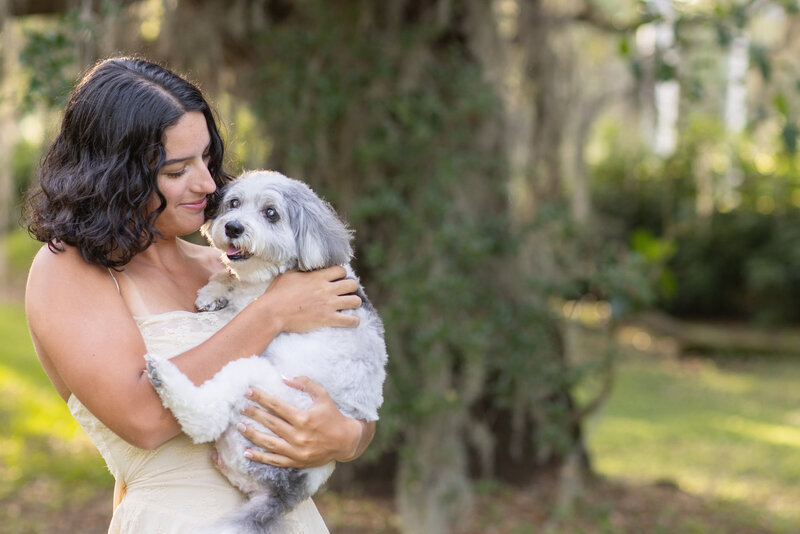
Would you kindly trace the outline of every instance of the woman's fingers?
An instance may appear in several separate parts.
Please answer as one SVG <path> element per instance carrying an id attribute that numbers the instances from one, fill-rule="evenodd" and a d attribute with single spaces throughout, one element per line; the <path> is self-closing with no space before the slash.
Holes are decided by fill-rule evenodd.
<path id="1" fill-rule="evenodd" d="M 357 292 L 359 286 L 355 279 L 349 278 L 344 278 L 331 282 L 331 287 L 335 290 L 337 295 L 345 295 Z"/>
<path id="2" fill-rule="evenodd" d="M 292 446 L 279 435 L 291 433 L 291 427 L 287 422 L 263 409 L 250 405 L 242 412 L 252 419 L 268 428 L 273 434 L 262 432 L 256 429 L 255 425 L 242 423 L 238 424 L 238 431 L 254 444 L 256 448 L 248 448 L 245 452 L 245 457 L 261 462 L 283 467 L 304 467 L 287 455 L 294 452 Z"/>
<path id="3" fill-rule="evenodd" d="M 349 309 L 358 309 L 362 304 L 361 298 L 355 294 L 358 290 L 358 283 L 353 279 L 346 278 L 331 283 L 331 286 L 337 298 L 336 303 L 337 311 Z M 358 325 L 357 321 L 354 325 Z"/>
<path id="4" fill-rule="evenodd" d="M 296 426 L 299 416 L 303 411 L 270 395 L 259 389 L 252 387 L 247 396 L 254 401 L 263 407 L 267 411 L 259 410 L 253 406 L 248 407 L 245 411 L 247 415 L 256 420 L 274 432 L 282 436 L 288 434 L 293 426 Z M 252 411 L 259 419 L 250 415 Z"/>
<path id="5" fill-rule="evenodd" d="M 324 465 L 328 460 L 319 461 L 317 454 L 311 449 L 294 446 L 280 437 L 259 431 L 252 425 L 240 423 L 237 429 L 257 447 L 248 449 L 244 452 L 245 457 L 261 462 L 283 467 L 303 468 Z"/>
<path id="6" fill-rule="evenodd" d="M 282 439 L 257 430 L 251 425 L 242 424 L 239 425 L 239 431 L 256 446 L 246 449 L 244 453 L 245 457 L 262 463 L 266 463 L 282 467 L 304 467 L 300 464 L 285 454 L 291 451 L 291 447 Z"/>
<path id="7" fill-rule="evenodd" d="M 361 298 L 356 295 L 345 295 L 339 297 L 337 311 L 348 309 L 358 309 L 362 304 Z"/>
<path id="8" fill-rule="evenodd" d="M 315 401 L 320 398 L 329 397 L 329 395 L 326 389 L 316 382 L 309 378 L 304 376 L 289 378 L 284 378 L 284 383 L 288 386 L 306 393 Z"/>
<path id="9" fill-rule="evenodd" d="M 270 430 L 272 432 L 279 436 L 286 436 L 290 434 L 292 429 L 291 425 L 283 419 L 265 410 L 252 405 L 249 405 L 243 412 L 243 414 Z"/>
<path id="10" fill-rule="evenodd" d="M 297 408 L 257 388 L 251 388 L 247 395 L 252 400 L 262 406 L 265 410 L 260 410 L 251 405 L 245 409 L 245 414 L 262 424 L 280 436 L 286 437 L 292 435 L 292 430 L 307 427 L 313 424 L 310 411 Z M 320 400 L 332 404 L 330 396 L 324 387 L 306 376 L 291 378 L 284 378 L 284 383 L 290 387 L 300 390 L 309 395 L 315 404 Z"/>
<path id="11" fill-rule="evenodd" d="M 340 280 L 345 278 L 347 274 L 346 269 L 342 266 L 335 266 L 315 271 L 318 275 L 331 282 Z"/>
<path id="12" fill-rule="evenodd" d="M 358 291 L 358 281 L 344 278 L 347 273 L 343 267 L 337 266 L 307 273 L 293 272 L 283 273 L 274 280 L 265 292 L 266 302 L 272 317 L 277 319 L 282 331 L 291 332 L 305 332 L 323 327 L 357 327 L 360 321 L 351 315 L 339 312 L 344 310 L 357 309 L 362 305 L 361 299 L 353 293 Z"/>
<path id="13" fill-rule="evenodd" d="M 239 431 L 255 445 L 264 449 L 263 453 L 259 451 L 249 451 L 250 458 L 276 465 L 302 468 L 323 465 L 342 456 L 338 450 L 351 441 L 346 434 L 342 436 L 344 417 L 333 402 L 325 388 L 307 377 L 283 379 L 287 385 L 304 392 L 312 398 L 314 404 L 307 410 L 299 409 L 254 387 L 247 397 L 261 405 L 250 405 L 244 409 L 243 413 L 257 423 L 267 428 L 269 432 L 259 432 L 255 427 L 259 425 L 241 425 Z"/>
<path id="14" fill-rule="evenodd" d="M 261 463 L 268 464 L 280 467 L 293 467 L 302 468 L 300 464 L 294 462 L 288 457 L 256 449 L 247 449 L 244 456 Z"/>

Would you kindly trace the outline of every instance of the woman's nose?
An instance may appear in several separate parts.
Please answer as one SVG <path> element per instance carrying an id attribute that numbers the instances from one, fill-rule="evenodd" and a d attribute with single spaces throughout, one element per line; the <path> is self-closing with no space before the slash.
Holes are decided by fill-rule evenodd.
<path id="1" fill-rule="evenodd" d="M 200 174 L 195 183 L 197 190 L 208 194 L 213 193 L 216 189 L 216 185 L 210 171 L 205 164 L 201 166 Z"/>

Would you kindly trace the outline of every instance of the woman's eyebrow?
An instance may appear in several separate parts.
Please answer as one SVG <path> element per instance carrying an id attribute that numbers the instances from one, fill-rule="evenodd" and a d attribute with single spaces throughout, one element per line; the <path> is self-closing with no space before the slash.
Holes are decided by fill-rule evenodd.
<path id="1" fill-rule="evenodd" d="M 189 156 L 185 157 L 175 158 L 165 161 L 162 166 L 166 166 L 177 163 L 190 160 L 194 156 Z M 209 142 L 203 150 L 204 156 L 208 150 L 209 150 L 211 146 L 211 142 Z"/>
<path id="2" fill-rule="evenodd" d="M 177 163 L 181 162 L 186 161 L 192 158 L 191 155 L 190 157 L 178 158 L 171 159 L 164 162 L 162 166 L 166 166 Z"/>

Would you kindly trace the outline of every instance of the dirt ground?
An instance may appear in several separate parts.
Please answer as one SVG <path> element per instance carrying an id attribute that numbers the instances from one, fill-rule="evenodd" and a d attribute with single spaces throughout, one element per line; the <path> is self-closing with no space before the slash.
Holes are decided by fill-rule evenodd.
<path id="1" fill-rule="evenodd" d="M 740 513 L 730 513 L 729 506 L 706 502 L 702 498 L 685 493 L 671 484 L 629 485 L 601 480 L 596 480 L 587 484 L 572 514 L 557 521 L 549 516 L 552 509 L 552 484 L 538 483 L 527 489 L 494 486 L 478 491 L 473 512 L 457 534 L 522 534 L 526 533 L 575 534 L 711 533 L 718 534 L 769 534 L 773 532 L 758 525 L 757 517 L 742 518 Z M 105 491 L 85 497 L 81 495 L 64 496 L 57 501 L 47 495 L 47 488 L 33 484 L 25 492 L 0 504 L 0 534 L 105 534 L 109 519 L 111 495 Z M 333 534 L 399 534 L 398 521 L 391 498 L 386 497 L 349 496 L 325 491 L 315 499 Z"/>

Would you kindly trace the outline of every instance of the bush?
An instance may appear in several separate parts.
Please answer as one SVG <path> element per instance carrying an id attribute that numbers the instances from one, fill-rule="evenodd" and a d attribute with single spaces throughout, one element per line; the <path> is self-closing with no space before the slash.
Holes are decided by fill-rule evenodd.
<path id="1" fill-rule="evenodd" d="M 800 214 L 793 212 L 767 215 L 745 210 L 739 210 L 729 213 L 717 213 L 707 222 L 685 227 L 676 238 L 678 245 L 677 253 L 669 264 L 677 281 L 676 293 L 673 299 L 662 299 L 662 306 L 677 315 L 743 319 L 756 321 L 763 324 L 784 324 L 800 321 L 800 308 L 796 305 L 800 297 Z"/>
<path id="2" fill-rule="evenodd" d="M 771 154 L 755 146 L 746 136 L 735 142 L 729 141 L 715 119 L 697 115 L 689 118 L 679 146 L 673 156 L 663 160 L 650 155 L 644 147 L 625 138 L 621 131 L 609 127 L 601 136 L 600 143 L 606 145 L 605 155 L 593 168 L 593 197 L 602 232 L 608 239 L 631 243 L 633 250 L 650 255 L 657 306 L 679 316 L 745 320 L 768 324 L 784 324 L 800 321 L 800 308 L 796 305 L 800 292 L 800 214 L 793 202 L 797 201 L 798 181 L 797 158 L 778 149 Z M 698 175 L 703 175 L 713 186 L 713 205 L 710 215 L 697 214 Z"/>

